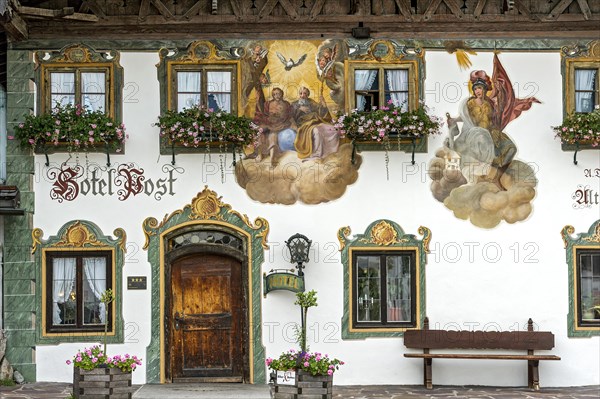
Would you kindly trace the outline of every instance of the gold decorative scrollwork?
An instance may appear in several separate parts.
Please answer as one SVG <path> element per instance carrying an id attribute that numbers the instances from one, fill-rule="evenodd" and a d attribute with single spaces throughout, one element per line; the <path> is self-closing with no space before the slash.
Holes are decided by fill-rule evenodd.
<path id="1" fill-rule="evenodd" d="M 594 40 L 596 41 L 592 41 L 589 45 L 589 56 L 595 58 L 596 58 L 600 57 L 600 40 Z"/>
<path id="2" fill-rule="evenodd" d="M 157 229 L 159 226 L 158 220 L 156 218 L 152 217 L 147 217 L 142 224 L 143 231 L 145 236 L 145 241 L 144 245 L 142 249 L 146 250 L 148 248 L 150 240 L 150 237 L 156 234 L 153 230 Z"/>
<path id="3" fill-rule="evenodd" d="M 222 220 L 222 216 L 220 214 L 222 208 L 226 206 L 230 207 L 221 201 L 221 197 L 217 197 L 216 192 L 208 189 L 208 186 L 205 186 L 204 190 L 197 195 L 192 201 L 191 205 L 187 205 L 184 209 L 189 206 L 191 209 L 191 213 L 189 217 L 191 220 L 200 219 L 213 219 L 211 218 Z"/>
<path id="4" fill-rule="evenodd" d="M 340 249 L 338 250 L 342 251 L 346 247 L 346 242 L 351 233 L 351 230 L 349 226 L 345 226 L 340 228 L 337 233 L 337 237 L 339 242 L 340 242 Z"/>
<path id="5" fill-rule="evenodd" d="M 600 243 L 600 223 L 598 223 L 592 236 L 586 237 L 583 238 L 584 241 L 592 242 L 596 242 Z"/>
<path id="6" fill-rule="evenodd" d="M 394 44 L 388 40 L 376 40 L 371 43 L 368 49 L 366 54 L 360 57 L 362 59 L 368 61 L 388 62 L 395 61 L 402 59 L 404 55 L 396 55 L 395 48 Z M 381 55 L 377 54 L 378 50 L 378 46 L 384 45 L 387 49 L 386 53 Z"/>
<path id="7" fill-rule="evenodd" d="M 217 49 L 214 44 L 209 41 L 194 41 L 188 46 L 187 53 L 183 56 L 178 58 L 179 62 L 180 61 L 196 62 L 202 60 L 220 60 L 224 58 L 217 55 Z"/>
<path id="8" fill-rule="evenodd" d="M 32 249 L 31 254 L 33 254 L 36 252 L 37 246 L 42 244 L 41 239 L 43 237 L 43 233 L 42 229 L 38 228 L 34 228 L 32 232 Z"/>
<path id="9" fill-rule="evenodd" d="M 372 238 L 368 239 L 362 239 L 359 241 L 366 243 L 370 243 L 383 246 L 387 246 L 391 244 L 397 243 L 408 242 L 409 240 L 405 238 L 401 239 L 398 239 L 398 235 L 396 231 L 392 225 L 385 221 L 381 221 L 371 228 L 370 237 Z"/>
<path id="10" fill-rule="evenodd" d="M 262 228 L 264 230 L 258 234 L 257 237 L 262 237 L 261 244 L 264 249 L 268 249 L 269 248 L 267 243 L 268 241 L 268 236 L 270 227 L 268 221 L 261 217 L 259 217 L 255 219 L 255 225 L 254 229 L 258 229 Z"/>
<path id="11" fill-rule="evenodd" d="M 564 244 L 565 249 L 566 248 L 570 237 L 569 236 L 575 232 L 575 231 L 574 227 L 570 225 L 567 225 L 562 229 L 561 234 Z"/>
<path id="12" fill-rule="evenodd" d="M 108 246 L 100 241 L 94 236 L 86 226 L 79 221 L 77 221 L 70 226 L 69 226 L 59 241 L 50 245 L 53 247 L 74 247 L 81 248 L 87 246 Z"/>
<path id="13" fill-rule="evenodd" d="M 105 62 L 118 63 L 120 56 L 118 52 L 113 50 L 105 51 L 97 51 L 83 44 L 76 44 L 67 46 L 60 50 L 56 51 L 36 51 L 36 62 L 38 65 L 43 62 L 62 63 L 84 63 Z M 46 54 L 51 55 L 47 60 Z"/>
<path id="14" fill-rule="evenodd" d="M 126 234 L 125 230 L 121 228 L 118 228 L 114 230 L 113 234 L 120 239 L 118 240 L 119 246 L 119 248 L 125 253 L 127 252 L 126 247 L 127 234 Z"/>
<path id="15" fill-rule="evenodd" d="M 424 226 L 420 226 L 418 230 L 418 234 L 423 235 L 423 246 L 425 253 L 430 253 L 429 246 L 429 245 L 431 238 L 431 233 L 430 229 Z"/>

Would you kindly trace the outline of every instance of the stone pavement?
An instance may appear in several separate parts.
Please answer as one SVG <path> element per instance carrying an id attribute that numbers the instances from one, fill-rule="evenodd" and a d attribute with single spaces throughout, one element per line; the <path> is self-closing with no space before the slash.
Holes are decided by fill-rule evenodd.
<path id="1" fill-rule="evenodd" d="M 527 388 L 500 387 L 460 386 L 438 386 L 431 390 L 427 390 L 420 386 L 392 386 L 379 385 L 375 386 L 334 386 L 334 399 L 402 399 L 409 398 L 432 399 L 443 399 L 447 398 L 460 399 L 600 399 L 600 386 L 548 388 L 542 387 L 541 391 L 533 391 Z M 232 384 L 165 384 L 163 385 L 143 385 L 134 395 L 134 399 L 231 399 L 235 398 L 246 399 L 270 399 L 268 386 Z M 42 382 L 10 387 L 0 387 L 0 399 L 65 399 L 71 395 L 71 384 L 61 383 L 49 383 Z"/>

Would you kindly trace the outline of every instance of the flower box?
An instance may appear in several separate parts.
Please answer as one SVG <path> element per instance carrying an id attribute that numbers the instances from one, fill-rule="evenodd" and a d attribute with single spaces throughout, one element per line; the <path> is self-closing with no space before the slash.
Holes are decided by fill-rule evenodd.
<path id="1" fill-rule="evenodd" d="M 132 371 L 125 372 L 117 368 L 97 368 L 90 370 L 85 370 L 78 367 L 74 367 L 73 388 L 73 394 L 74 398 L 83 399 L 131 399 L 134 389 L 132 386 Z"/>
<path id="2" fill-rule="evenodd" d="M 271 388 L 272 399 L 332 399 L 333 375 L 318 375 L 314 376 L 307 372 L 302 370 L 297 370 L 296 373 L 295 385 L 288 385 L 280 384 L 275 381 Z"/>

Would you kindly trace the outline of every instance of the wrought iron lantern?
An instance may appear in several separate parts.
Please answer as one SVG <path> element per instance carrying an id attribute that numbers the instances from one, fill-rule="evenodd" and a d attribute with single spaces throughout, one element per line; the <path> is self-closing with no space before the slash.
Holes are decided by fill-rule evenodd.
<path id="1" fill-rule="evenodd" d="M 312 241 L 302 234 L 297 233 L 292 236 L 285 242 L 290 254 L 290 261 L 297 264 L 296 266 L 298 270 L 298 276 L 304 276 L 303 270 L 304 264 L 309 261 L 309 256 L 310 248 Z"/>

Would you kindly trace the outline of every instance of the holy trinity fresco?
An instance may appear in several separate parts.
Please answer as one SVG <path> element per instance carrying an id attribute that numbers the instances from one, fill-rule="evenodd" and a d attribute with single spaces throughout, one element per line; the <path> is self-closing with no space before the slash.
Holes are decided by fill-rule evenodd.
<path id="1" fill-rule="evenodd" d="M 492 78 L 483 70 L 472 71 L 469 76 L 472 95 L 460 103 L 457 116 L 452 117 L 447 113 L 448 134 L 443 147 L 436 152 L 435 157 L 430 163 L 429 174 L 432 180 L 431 190 L 435 198 L 453 211 L 456 217 L 470 220 L 474 225 L 485 228 L 491 228 L 497 225 L 503 220 L 511 224 L 526 219 L 532 211 L 531 201 L 535 198 L 537 181 L 533 169 L 526 163 L 515 158 L 518 148 L 505 131 L 506 126 L 523 112 L 530 109 L 533 103 L 541 103 L 535 98 L 517 99 L 512 88 L 512 84 L 497 55 L 494 55 Z"/>
<path id="2" fill-rule="evenodd" d="M 248 46 L 242 65 L 242 108 L 244 113 L 264 130 L 253 153 L 236 165 L 236 179 L 252 199 L 265 203 L 293 204 L 298 201 L 309 204 L 316 204 L 337 199 L 345 192 L 347 186 L 356 181 L 361 159 L 357 156 L 353 165 L 351 144 L 341 144 L 338 133 L 332 124 L 336 113 L 344 109 L 344 60 L 347 56 L 347 49 L 344 41 L 254 41 Z"/>

